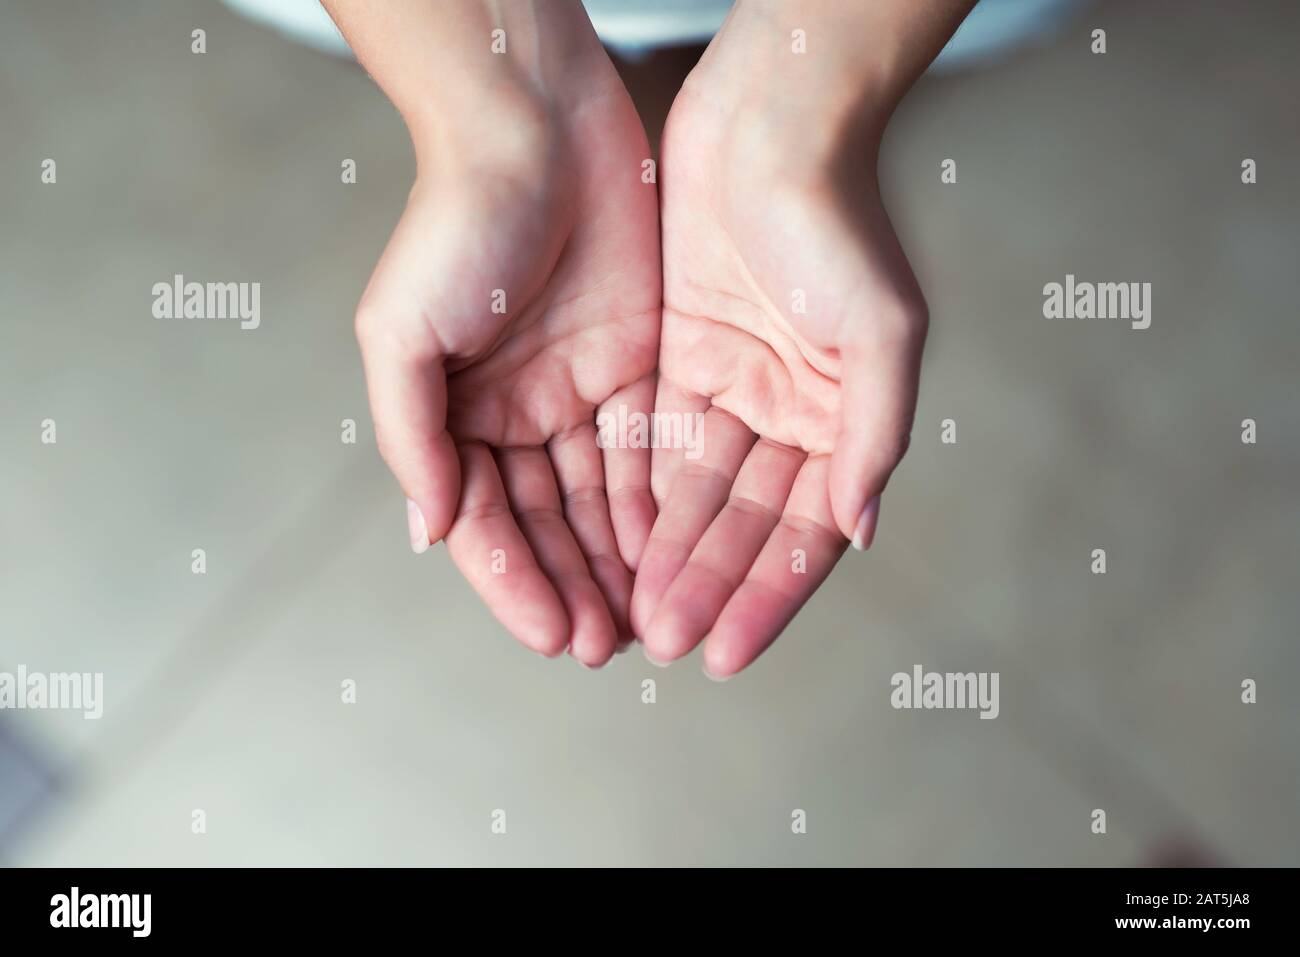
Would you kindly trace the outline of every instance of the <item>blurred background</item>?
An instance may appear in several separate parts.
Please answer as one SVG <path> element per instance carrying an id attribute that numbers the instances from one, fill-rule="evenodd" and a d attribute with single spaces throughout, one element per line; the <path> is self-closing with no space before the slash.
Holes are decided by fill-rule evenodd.
<path id="1" fill-rule="evenodd" d="M 0 670 L 103 672 L 105 713 L 0 710 L 0 863 L 12 865 L 759 864 L 1095 865 L 1300 863 L 1300 596 L 1295 565 L 1300 531 L 1300 336 L 1294 287 L 1300 243 L 1297 6 L 1285 0 L 1083 4 L 1035 41 L 920 81 L 889 128 L 882 177 L 887 201 L 931 306 L 932 325 L 912 446 L 886 497 L 876 546 L 847 558 L 782 638 L 751 670 L 723 685 L 705 679 L 696 656 L 660 671 L 634 650 L 598 672 L 529 655 L 500 629 L 438 547 L 418 558 L 407 548 L 403 497 L 375 454 L 351 313 L 409 190 L 414 161 L 398 115 L 356 65 L 291 42 L 211 1 L 0 0 Z M 178 273 L 195 280 L 261 282 L 261 326 L 154 320 L 151 286 Z M 1153 325 L 1045 321 L 1042 287 L 1070 273 L 1084 280 L 1152 282 Z M 927 670 L 1000 672 L 1000 715 L 892 709 L 889 677 L 919 664 Z M 639 55 L 622 68 L 653 137 L 698 47 Z M 1257 160 L 1258 184 L 1241 183 L 1242 159 Z M 1092 549 L 1107 550 L 1107 574 L 1091 574 Z M 1242 444 L 1242 419 L 1258 421 L 1258 443 Z M 942 420 L 956 420 L 957 444 L 940 443 Z M 191 54 L 192 30 L 206 30 L 207 53 Z M 1090 52 L 1095 28 L 1107 30 L 1107 53 Z M 41 183 L 44 159 L 57 160 L 57 183 Z M 1243 680 L 1258 682 L 1258 703 L 1242 703 Z M 1106 810 L 1107 833 L 1092 834 L 1092 810 Z M 356 160 L 356 184 L 341 183 L 343 160 Z M 343 420 L 357 422 L 357 443 L 341 442 Z M 57 422 L 57 443 L 41 442 L 44 419 Z M 947 158 L 957 161 L 957 183 L 939 180 Z M 192 573 L 193 550 L 206 551 L 206 574 Z M 807 813 L 807 834 L 792 833 L 794 810 Z"/>

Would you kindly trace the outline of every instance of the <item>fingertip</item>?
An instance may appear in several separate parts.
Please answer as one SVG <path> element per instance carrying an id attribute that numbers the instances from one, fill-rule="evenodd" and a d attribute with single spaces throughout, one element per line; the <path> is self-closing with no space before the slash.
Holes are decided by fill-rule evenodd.
<path id="1" fill-rule="evenodd" d="M 702 657 L 705 671 L 718 680 L 733 676 L 748 667 L 773 644 L 793 617 L 797 608 L 791 607 L 791 600 L 772 587 L 760 585 L 757 581 L 746 581 L 736 592 L 705 638 Z"/>
<path id="2" fill-rule="evenodd" d="M 416 490 L 406 494 L 408 531 L 412 550 L 417 554 L 423 554 L 431 545 L 442 541 L 451 529 L 459 502 L 461 474 L 459 461 L 449 436 L 444 433 L 435 446 L 445 439 L 449 449 L 436 448 Z"/>
<path id="3" fill-rule="evenodd" d="M 643 643 L 642 648 L 643 655 L 649 663 L 658 668 L 667 668 L 671 662 L 666 660 L 662 660 L 654 656 L 647 647 Z"/>
<path id="4" fill-rule="evenodd" d="M 869 548 L 874 538 L 878 520 L 880 501 L 880 495 L 876 495 L 865 505 L 857 522 L 851 538 L 853 548 L 858 551 L 864 551 Z"/>
<path id="5" fill-rule="evenodd" d="M 569 654 L 588 668 L 597 668 L 603 666 L 612 658 L 617 644 L 616 635 L 612 623 L 592 622 L 577 629 L 568 645 Z"/>
<path id="6" fill-rule="evenodd" d="M 641 565 L 636 572 L 629 614 L 632 630 L 637 637 L 644 641 L 651 622 L 669 589 L 686 563 L 688 552 L 680 546 L 672 544 L 665 539 L 651 539 L 643 553 Z"/>
<path id="7" fill-rule="evenodd" d="M 838 450 L 832 455 L 829 485 L 831 515 L 836 526 L 845 539 L 854 541 L 862 517 L 872 497 L 879 494 L 870 487 L 874 483 L 870 477 L 863 474 L 863 470 L 852 468 L 845 455 Z"/>
<path id="8" fill-rule="evenodd" d="M 406 501 L 407 518 L 409 541 L 412 551 L 418 555 L 424 553 L 430 545 L 428 534 L 427 525 L 420 507 L 415 501 L 408 497 Z"/>
<path id="9" fill-rule="evenodd" d="M 643 642 L 645 655 L 653 662 L 664 666 L 681 657 L 689 651 L 693 644 L 687 637 L 687 624 L 678 610 L 671 606 L 661 604 L 651 617 L 645 631 Z"/>
<path id="10" fill-rule="evenodd" d="M 706 640 L 703 656 L 703 672 L 711 681 L 720 682 L 728 680 L 744 668 L 748 662 L 738 661 L 736 656 L 731 650 L 730 643 L 714 641 L 712 633 Z"/>
<path id="11" fill-rule="evenodd" d="M 513 636 L 531 650 L 548 658 L 557 658 L 570 649 L 572 631 L 569 616 L 558 597 L 544 579 L 533 587 L 524 587 L 518 592 L 519 602 L 517 608 L 525 617 L 513 621 L 507 626 Z"/>
<path id="12" fill-rule="evenodd" d="M 547 658 L 558 658 L 570 649 L 567 623 L 562 627 L 544 627 L 529 634 L 517 634 L 518 639 L 528 647 Z"/>
<path id="13" fill-rule="evenodd" d="M 590 591 L 582 596 L 569 611 L 572 627 L 568 642 L 568 651 L 571 656 L 587 667 L 599 667 L 608 662 L 613 655 L 617 644 L 617 630 L 610 611 L 593 584 Z"/>
<path id="14" fill-rule="evenodd" d="M 437 543 L 446 536 L 454 522 L 459 503 L 461 487 L 461 466 L 455 445 L 450 435 L 444 431 L 434 439 L 432 453 L 428 461 L 424 493 L 420 498 L 420 505 L 426 519 L 429 543 Z"/>

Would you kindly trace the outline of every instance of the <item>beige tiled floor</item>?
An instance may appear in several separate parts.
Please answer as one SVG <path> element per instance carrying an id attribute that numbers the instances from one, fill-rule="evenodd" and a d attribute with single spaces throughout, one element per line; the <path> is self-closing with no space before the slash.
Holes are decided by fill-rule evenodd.
<path id="1" fill-rule="evenodd" d="M 1098 5 L 1051 44 L 984 71 L 922 82 L 897 117 L 886 147 L 885 187 L 935 317 L 913 447 L 887 498 L 878 547 L 846 562 L 770 654 L 740 680 L 714 686 L 693 661 L 659 672 L 633 653 L 598 673 L 529 657 L 504 636 L 439 550 L 417 559 L 405 549 L 401 499 L 373 452 L 349 314 L 408 189 L 412 164 L 397 116 L 357 68 L 294 47 L 205 2 L 123 5 L 0 1 L 0 211 L 0 441 L 0 669 L 104 670 L 109 698 L 102 722 L 47 711 L 0 715 L 64 782 L 40 814 L 6 836 L 0 858 L 17 863 L 750 863 L 1121 864 L 1147 861 L 1171 841 L 1231 863 L 1300 864 L 1296 548 L 1300 413 L 1293 277 L 1299 241 L 1292 12 L 1285 3 L 1252 3 L 1247 17 L 1214 3 Z M 262 282 L 264 325 L 254 332 L 153 321 L 149 286 L 178 272 Z M 1154 283 L 1153 328 L 1049 323 L 1041 318 L 1041 285 L 1065 275 Z M 1002 717 L 892 711 L 888 676 L 912 666 L 1001 672 Z M 1091 25 L 1107 27 L 1111 53 L 1087 53 Z M 1259 160 L 1260 184 L 1238 183 L 1241 157 Z M 1088 573 L 1091 548 L 1108 549 L 1109 574 Z M 1260 681 L 1259 704 L 1239 703 L 1242 677 Z M 358 184 L 337 182 L 342 157 L 358 159 Z M 189 54 L 189 30 L 208 29 L 208 54 Z M 939 161 L 958 159 L 958 185 L 939 184 Z M 1259 445 L 1239 443 L 1243 417 L 1259 420 Z M 1093 807 L 1108 809 L 1109 834 L 1088 833 Z M 339 443 L 341 418 L 361 424 L 357 446 Z M 58 159 L 58 185 L 38 183 L 44 157 Z M 939 444 L 939 421 L 957 419 L 958 444 Z M 190 550 L 207 549 L 208 575 L 190 574 Z M 43 418 L 57 419 L 58 445 L 39 444 Z M 808 811 L 808 835 L 790 834 L 791 809 Z M 342 679 L 358 681 L 358 704 L 339 702 Z M 190 834 L 192 809 L 208 812 L 208 834 Z M 488 831 L 495 808 L 507 811 L 507 836 Z M 657 704 L 641 704 L 642 679 L 657 681 Z"/>

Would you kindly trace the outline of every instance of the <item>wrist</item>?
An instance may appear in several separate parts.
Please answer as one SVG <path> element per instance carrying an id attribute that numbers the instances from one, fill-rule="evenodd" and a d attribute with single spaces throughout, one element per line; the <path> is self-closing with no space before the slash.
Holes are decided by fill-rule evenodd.
<path id="1" fill-rule="evenodd" d="M 415 111 L 403 113 L 414 150 L 420 175 L 435 169 L 446 171 L 487 166 L 499 170 L 522 170 L 545 161 L 562 139 L 562 124 L 557 104 L 529 88 L 515 85 L 495 84 L 481 87 L 472 98 L 458 103 L 447 103 L 440 98 Z"/>
<path id="2" fill-rule="evenodd" d="M 766 139 L 783 160 L 799 164 L 861 163 L 873 159 L 888 120 L 904 95 L 924 71 L 972 7 L 975 0 L 738 0 L 688 82 L 693 95 L 712 103 L 710 109 L 723 121 L 749 128 L 755 147 Z"/>
<path id="3" fill-rule="evenodd" d="M 618 78 L 578 0 L 407 0 L 365 7 L 353 0 L 326 0 L 327 6 L 365 67 L 405 120 L 421 165 L 459 153 L 469 161 L 520 158 L 543 142 L 553 141 L 558 127 L 581 99 Z"/>
<path id="4" fill-rule="evenodd" d="M 805 16 L 802 3 L 739 0 L 727 20 L 683 86 L 683 93 L 709 112 L 737 153 L 758 164 L 768 161 L 794 175 L 816 172 L 844 161 L 873 162 L 885 126 L 898 100 L 892 78 L 894 58 L 875 40 L 866 54 L 860 44 L 844 43 L 846 33 L 861 30 L 861 4 L 828 5 L 814 16 Z"/>

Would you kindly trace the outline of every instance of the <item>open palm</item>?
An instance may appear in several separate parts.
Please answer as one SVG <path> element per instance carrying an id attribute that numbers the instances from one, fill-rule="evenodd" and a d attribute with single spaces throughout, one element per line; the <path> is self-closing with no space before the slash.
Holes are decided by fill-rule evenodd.
<path id="1" fill-rule="evenodd" d="M 687 81 L 670 114 L 663 141 L 662 200 L 664 303 L 656 413 L 704 414 L 702 456 L 692 460 L 680 449 L 655 449 L 651 485 L 660 511 L 637 571 L 631 622 L 653 660 L 665 662 L 686 654 L 705 638 L 705 668 L 720 678 L 742 670 L 770 644 L 831 571 L 850 539 L 864 547 L 873 535 L 879 492 L 905 449 L 915 404 L 918 369 L 926 323 L 924 303 L 874 189 L 874 171 L 858 169 L 843 180 L 868 186 L 846 191 L 833 170 L 805 172 L 757 157 L 770 155 L 768 130 L 739 130 Z"/>
<path id="2" fill-rule="evenodd" d="M 649 449 L 599 449 L 594 421 L 602 409 L 652 407 L 661 297 L 656 193 L 640 176 L 648 148 L 636 110 L 610 67 L 608 85 L 595 85 L 559 120 L 541 116 L 523 148 L 447 149 L 444 164 L 424 169 L 358 310 L 357 326 L 381 451 L 413 504 L 413 545 L 418 551 L 444 536 L 453 560 L 503 624 L 529 647 L 549 656 L 566 650 L 585 664 L 599 667 L 630 634 L 627 617 L 635 564 L 653 521 Z"/>

